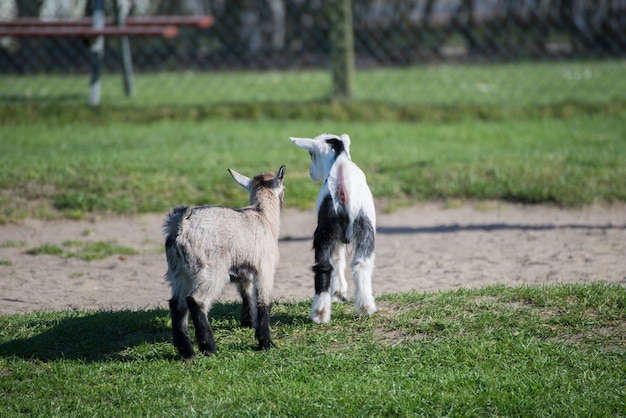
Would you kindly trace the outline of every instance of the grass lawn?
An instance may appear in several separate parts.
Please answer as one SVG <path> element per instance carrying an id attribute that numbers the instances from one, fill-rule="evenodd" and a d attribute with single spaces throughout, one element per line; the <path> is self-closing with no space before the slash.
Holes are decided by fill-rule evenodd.
<path id="1" fill-rule="evenodd" d="M 597 103 L 626 102 L 626 61 L 568 61 L 562 62 L 498 64 L 434 65 L 360 70 L 356 72 L 354 84 L 354 99 L 358 102 L 422 105 L 444 105 L 540 106 L 566 102 Z M 136 95 L 131 99 L 124 97 L 120 73 L 103 75 L 102 104 L 106 106 L 122 104 L 141 107 L 235 103 L 244 104 L 269 102 L 284 103 L 304 103 L 324 100 L 330 95 L 332 82 L 330 71 L 269 71 L 205 72 L 183 71 L 135 75 Z M 77 103 L 83 105 L 87 102 L 88 75 L 3 76 L 3 82 L 0 86 L 0 102 L 33 102 L 50 101 L 63 104 Z"/>
<path id="2" fill-rule="evenodd" d="M 80 218 L 91 212 L 118 213 L 163 212 L 177 203 L 245 205 L 245 200 L 225 171 L 229 166 L 250 175 L 287 165 L 287 206 L 312 207 L 319 186 L 307 180 L 308 156 L 288 142 L 288 136 L 313 136 L 326 132 L 351 134 L 354 159 L 365 171 L 375 196 L 391 209 L 395 206 L 430 199 L 492 199 L 573 206 L 599 202 L 626 202 L 626 80 L 623 76 L 626 60 L 415 67 L 358 71 L 353 103 L 327 103 L 329 75 L 324 71 L 142 74 L 135 78 L 141 94 L 128 101 L 107 88 L 101 108 L 90 109 L 80 100 L 70 99 L 84 86 L 76 86 L 76 76 L 4 77 L 0 92 L 0 223 L 27 217 L 51 218 L 60 216 Z M 44 93 L 33 90 L 33 86 L 46 85 Z M 177 88 L 166 88 L 170 80 Z"/>
<path id="3" fill-rule="evenodd" d="M 59 216 L 81 217 L 90 212 L 123 213 L 164 212 L 177 203 L 244 205 L 247 199 L 226 172 L 229 167 L 250 175 L 263 171 L 276 171 L 281 164 L 287 164 L 285 205 L 305 208 L 313 206 L 319 186 L 308 179 L 309 156 L 287 140 L 291 136 L 314 136 L 324 132 L 349 133 L 353 140 L 352 157 L 365 171 L 374 194 L 378 199 L 387 201 L 388 208 L 421 200 L 438 199 L 496 199 L 532 203 L 553 203 L 570 206 L 600 202 L 626 201 L 626 112 L 606 115 L 492 121 L 470 120 L 446 123 L 371 122 L 287 120 L 234 121 L 217 119 L 191 122 L 167 119 L 150 123 L 103 123 L 96 127 L 80 122 L 63 124 L 45 123 L 10 125 L 1 128 L 3 152 L 0 156 L 0 221 L 8 221 L 28 216 L 47 218 Z"/>
<path id="4" fill-rule="evenodd" d="M 192 363 L 178 359 L 171 343 L 169 314 L 166 310 L 33 313 L 0 317 L 0 415 L 75 416 L 240 416 L 245 415 L 316 416 L 623 416 L 626 412 L 626 287 L 598 284 L 511 288 L 497 287 L 441 293 L 385 295 L 379 298 L 380 313 L 368 318 L 354 318 L 352 304 L 336 305 L 332 323 L 318 327 L 308 320 L 309 303 L 278 302 L 273 306 L 271 327 L 278 348 L 265 352 L 256 351 L 253 331 L 238 326 L 239 306 L 233 303 L 217 305 L 210 314 L 219 350 L 215 357 L 198 356 Z"/>
<path id="5" fill-rule="evenodd" d="M 308 180 L 308 155 L 287 141 L 290 136 L 313 136 L 325 132 L 351 134 L 353 159 L 363 168 L 382 210 L 429 199 L 490 199 L 575 206 L 593 203 L 626 202 L 626 80 L 622 61 L 416 68 L 358 72 L 354 104 L 326 103 L 330 77 L 324 72 L 151 75 L 137 77 L 138 96 L 126 102 L 107 77 L 101 109 L 85 108 L 86 87 L 71 77 L 36 79 L 4 76 L 0 88 L 0 224 L 25 218 L 85 217 L 91 213 L 120 214 L 166 211 L 177 203 L 245 205 L 246 196 L 225 171 L 230 167 L 249 175 L 287 165 L 285 205 L 312 208 L 320 186 Z M 354 318 L 352 304 L 334 306 L 332 323 L 318 327 L 308 320 L 309 303 L 275 302 L 270 323 L 277 349 L 258 353 L 252 330 L 239 328 L 237 304 L 219 304 L 210 312 L 219 354 L 186 362 L 177 357 L 171 342 L 169 314 L 166 310 L 41 312 L 0 316 L 0 416 L 260 416 L 626 416 L 626 288 L 621 285 L 591 284 L 515 288 L 495 287 L 451 292 L 384 295 L 378 298 L 380 312 L 369 318 Z M 94 248 L 68 241 L 59 247 L 39 247 L 36 251 L 94 260 L 128 250 L 101 242 Z"/>

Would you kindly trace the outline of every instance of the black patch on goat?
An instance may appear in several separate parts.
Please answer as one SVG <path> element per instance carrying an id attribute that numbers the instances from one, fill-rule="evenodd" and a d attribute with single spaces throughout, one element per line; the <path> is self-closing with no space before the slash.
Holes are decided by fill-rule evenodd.
<path id="1" fill-rule="evenodd" d="M 336 138 L 330 138 L 332 139 L 328 139 L 324 142 L 332 146 L 335 156 L 341 155 L 340 154 L 345 151 L 345 147 L 343 141 L 340 140 Z"/>
<path id="2" fill-rule="evenodd" d="M 330 261 L 334 250 L 338 242 L 348 243 L 349 241 L 345 236 L 345 232 L 349 219 L 347 214 L 343 213 L 337 214 L 334 210 L 331 196 L 327 195 L 323 200 L 318 215 L 318 224 L 314 234 L 313 246 L 315 251 L 315 263 L 312 268 L 315 275 L 315 294 L 329 291 L 330 287 L 331 275 L 333 268 Z M 360 211 L 353 224 L 353 234 L 352 239 L 355 251 L 355 259 L 368 258 L 375 250 L 375 231 L 370 219 L 366 216 L 364 212 Z"/>
<path id="3" fill-rule="evenodd" d="M 190 359 L 194 357 L 194 351 L 189 337 L 187 320 L 188 314 L 188 310 L 186 306 L 183 307 L 179 306 L 178 299 L 173 298 L 169 300 L 169 305 L 172 321 L 173 339 L 174 345 L 177 349 L 179 353 L 183 358 Z"/>
<path id="4" fill-rule="evenodd" d="M 247 263 L 244 263 L 240 265 L 231 267 L 230 274 L 230 281 L 236 283 L 242 300 L 241 317 L 241 325 L 245 327 L 252 327 L 256 321 L 256 306 L 252 305 L 248 291 L 249 287 L 253 285 L 254 276 L 257 274 L 257 270 L 251 265 Z"/>
<path id="5" fill-rule="evenodd" d="M 331 278 L 332 266 L 330 261 L 336 244 L 343 238 L 345 234 L 339 218 L 334 210 L 331 196 L 327 195 L 324 199 L 320 207 L 318 215 L 318 224 L 314 234 L 313 247 L 315 251 L 315 263 L 312 269 L 315 274 L 315 290 L 316 294 L 329 291 Z"/>
<path id="6" fill-rule="evenodd" d="M 212 329 L 207 316 L 202 310 L 192 296 L 188 296 L 186 299 L 189 310 L 195 329 L 196 338 L 200 349 L 203 354 L 208 355 L 216 353 L 217 349 L 214 340 Z"/>
<path id="7" fill-rule="evenodd" d="M 355 249 L 355 259 L 365 258 L 371 255 L 375 250 L 375 231 L 370 219 L 365 215 L 363 211 L 360 211 L 359 214 L 355 220 L 353 226 L 353 238 Z"/>
<path id="8" fill-rule="evenodd" d="M 258 348 L 264 350 L 269 349 L 276 346 L 272 341 L 270 335 L 270 325 L 269 327 L 271 305 L 258 305 L 258 323 L 255 334 L 256 338 L 259 343 Z"/>
<path id="9" fill-rule="evenodd" d="M 240 320 L 242 327 L 246 327 L 251 328 L 254 326 L 256 319 L 256 312 L 254 308 L 251 303 L 250 299 L 248 295 L 244 290 L 240 290 L 240 294 L 242 298 L 241 316 Z"/>
<path id="10" fill-rule="evenodd" d="M 176 246 L 176 236 L 172 234 L 168 234 L 166 237 L 165 243 L 165 247 L 166 251 L 170 248 L 175 248 Z M 177 255 L 180 257 L 180 254 Z"/>

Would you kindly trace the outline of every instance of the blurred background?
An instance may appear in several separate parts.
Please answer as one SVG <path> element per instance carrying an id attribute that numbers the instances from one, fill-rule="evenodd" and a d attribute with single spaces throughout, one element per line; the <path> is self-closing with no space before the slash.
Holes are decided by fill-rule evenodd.
<path id="1" fill-rule="evenodd" d="M 123 58 L 122 37 L 106 37 L 102 59 L 102 99 L 104 103 L 142 106 L 244 101 L 311 101 L 328 99 L 337 93 L 333 88 L 331 52 L 339 41 L 331 34 L 337 21 L 332 8 L 346 3 L 350 9 L 348 16 L 352 25 L 353 57 L 356 79 L 351 99 L 357 100 L 411 103 L 459 101 L 466 89 L 471 88 L 486 96 L 498 89 L 499 77 L 519 77 L 521 86 L 542 82 L 529 76 L 542 78 L 541 72 L 525 74 L 523 66 L 513 73 L 501 70 L 511 63 L 556 63 L 565 88 L 580 89 L 579 81 L 599 77 L 596 67 L 584 66 L 586 62 L 603 62 L 604 70 L 623 73 L 626 50 L 626 0 L 354 0 L 350 2 L 313 0 L 104 0 L 104 9 L 106 17 L 211 16 L 214 22 L 208 26 L 181 25 L 175 38 L 157 35 L 128 37 L 134 82 L 132 92 L 122 88 Z M 94 38 L 79 36 L 68 37 L 24 35 L 8 36 L 6 30 L 0 38 L 0 100 L 7 102 L 36 101 L 86 101 Z M 14 19 L 36 19 L 49 22 L 61 19 L 92 18 L 95 2 L 86 0 L 0 0 L 0 29 L 7 29 Z M 591 86 L 599 100 L 623 100 L 625 96 L 611 76 L 605 84 L 599 79 Z M 414 71 L 413 78 L 446 86 L 445 90 L 412 91 L 406 71 Z M 474 67 L 484 75 L 468 87 L 466 72 L 454 73 L 457 66 Z M 367 86 L 358 87 L 360 74 L 368 75 Z M 519 95 L 541 94 L 541 90 L 526 89 Z M 576 100 L 576 93 L 570 93 L 566 100 Z M 299 75 L 296 79 L 284 79 L 289 75 Z M 405 83 L 407 87 L 398 89 L 398 83 Z M 540 101 L 539 97 L 519 99 Z"/>

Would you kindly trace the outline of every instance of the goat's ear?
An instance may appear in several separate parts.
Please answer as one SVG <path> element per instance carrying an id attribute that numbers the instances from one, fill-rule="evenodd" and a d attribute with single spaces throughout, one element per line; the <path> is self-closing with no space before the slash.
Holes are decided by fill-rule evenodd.
<path id="1" fill-rule="evenodd" d="M 344 144 L 344 146 L 349 148 L 351 142 L 350 138 L 348 134 L 342 134 L 340 138 L 341 140 Z"/>
<path id="2" fill-rule="evenodd" d="M 340 138 L 344 145 L 344 149 L 347 155 L 350 157 L 350 146 L 351 142 L 350 137 L 346 134 L 342 134 Z"/>
<path id="3" fill-rule="evenodd" d="M 306 149 L 310 151 L 315 151 L 316 149 L 316 141 L 313 140 L 308 138 L 300 138 L 290 137 L 290 140 L 297 146 L 301 148 Z"/>
<path id="4" fill-rule="evenodd" d="M 283 183 L 286 169 L 286 165 L 282 165 L 279 169 L 274 179 L 276 183 L 276 185 L 279 185 Z"/>
<path id="5" fill-rule="evenodd" d="M 235 181 L 249 192 L 251 191 L 252 184 L 252 180 L 246 176 L 239 173 L 234 170 L 230 169 L 228 169 L 229 172 Z"/>

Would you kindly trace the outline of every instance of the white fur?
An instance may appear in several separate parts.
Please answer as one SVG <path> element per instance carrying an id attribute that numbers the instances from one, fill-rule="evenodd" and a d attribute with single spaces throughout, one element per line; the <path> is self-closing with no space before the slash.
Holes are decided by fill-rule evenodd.
<path id="1" fill-rule="evenodd" d="M 326 292 L 322 292 L 322 293 L 314 295 L 310 316 L 311 320 L 317 324 L 327 323 L 330 321 L 331 307 L 331 298 L 330 293 Z"/>
<path id="2" fill-rule="evenodd" d="M 352 241 L 353 222 L 362 211 L 375 229 L 376 215 L 373 197 L 367 183 L 365 173 L 351 160 L 350 151 L 351 142 L 348 135 L 322 134 L 313 139 L 293 137 L 289 139 L 298 147 L 308 150 L 311 157 L 311 164 L 309 170 L 311 179 L 315 181 L 324 181 L 315 204 L 318 212 L 326 197 L 331 196 L 335 213 L 348 213 L 349 222 L 346 231 L 346 238 Z M 345 275 L 347 245 L 337 241 L 330 263 L 332 267 L 330 293 L 324 292 L 315 295 L 311 312 L 311 319 L 318 324 L 330 321 L 331 300 L 338 301 L 347 299 L 347 286 Z M 351 265 L 355 288 L 354 301 L 357 314 L 368 315 L 377 311 L 372 291 L 371 279 L 374 269 L 374 254 L 358 258 L 356 253 Z M 336 156 L 332 145 L 326 142 L 330 139 L 340 140 L 343 144 L 344 152 Z M 343 186 L 348 199 L 343 203 L 339 192 Z"/>

